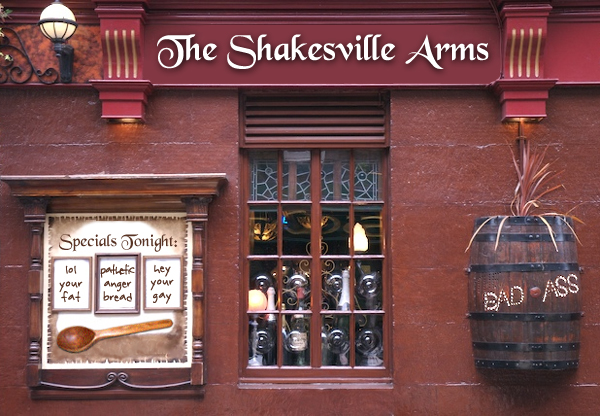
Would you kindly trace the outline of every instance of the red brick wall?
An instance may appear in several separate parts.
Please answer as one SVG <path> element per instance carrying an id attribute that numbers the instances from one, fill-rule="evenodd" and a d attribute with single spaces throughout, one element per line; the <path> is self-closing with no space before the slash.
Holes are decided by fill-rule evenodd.
<path id="1" fill-rule="evenodd" d="M 525 134 L 536 143 L 551 145 L 548 156 L 558 170 L 566 170 L 561 177 L 567 190 L 553 194 L 550 209 L 564 212 L 578 205 L 575 214 L 586 222 L 576 228 L 583 245 L 579 247 L 579 262 L 585 269 L 582 279 L 585 317 L 582 322 L 580 369 L 570 374 L 516 377 L 476 371 L 472 361 L 467 309 L 467 246 L 476 216 L 507 214 L 515 181 L 508 143 L 515 144 L 516 126 L 501 124 L 498 100 L 487 90 L 398 90 L 391 93 L 391 234 L 393 309 L 393 388 L 361 391 L 341 388 L 313 389 L 243 389 L 238 386 L 238 346 L 246 341 L 240 339 L 239 198 L 239 169 L 238 94 L 236 90 L 157 90 L 150 96 L 146 125 L 110 125 L 101 120 L 99 96 L 92 88 L 2 88 L 0 95 L 0 175 L 184 173 L 225 172 L 229 182 L 222 194 L 211 203 L 206 277 L 207 317 L 205 356 L 208 373 L 204 400 L 102 401 L 29 401 L 24 371 L 28 353 L 26 272 L 28 268 L 27 228 L 22 221 L 23 210 L 6 185 L 0 184 L 0 310 L 0 413 L 10 415 L 69 415 L 83 408 L 88 415 L 123 414 L 231 415 L 242 414 L 359 414 L 382 415 L 426 414 L 455 415 L 598 414 L 600 370 L 596 364 L 600 297 L 600 283 L 595 282 L 600 263 L 598 227 L 599 171 L 597 144 L 600 133 L 597 111 L 600 106 L 600 89 L 555 88 L 548 102 L 548 118 L 538 125 L 526 125 Z"/>

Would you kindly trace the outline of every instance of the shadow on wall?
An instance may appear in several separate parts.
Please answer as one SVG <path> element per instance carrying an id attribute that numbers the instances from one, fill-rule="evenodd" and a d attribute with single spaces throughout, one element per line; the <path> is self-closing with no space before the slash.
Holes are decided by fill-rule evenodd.
<path id="1" fill-rule="evenodd" d="M 540 411 L 544 410 L 545 415 L 555 414 L 549 411 L 552 407 L 555 400 L 563 396 L 567 388 L 574 386 L 577 369 L 556 371 L 540 370 L 523 371 L 519 370 L 484 369 L 478 369 L 477 372 L 481 379 L 482 384 L 488 386 L 497 399 L 512 408 L 520 408 L 524 410 L 535 410 Z"/>

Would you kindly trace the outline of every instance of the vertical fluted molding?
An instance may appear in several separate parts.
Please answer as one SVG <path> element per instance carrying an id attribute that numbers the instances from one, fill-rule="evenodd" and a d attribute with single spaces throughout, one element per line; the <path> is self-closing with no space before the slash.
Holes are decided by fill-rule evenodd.
<path id="1" fill-rule="evenodd" d="M 208 220 L 208 208 L 211 198 L 192 197 L 183 199 L 186 205 L 187 216 L 186 218 L 192 227 L 192 264 L 191 277 L 192 303 L 191 307 L 192 327 L 192 358 L 191 385 L 199 385 L 204 384 L 204 351 L 205 323 L 205 309 L 204 274 L 205 270 L 204 261 L 206 250 L 206 224 Z"/>
<path id="2" fill-rule="evenodd" d="M 90 80 L 91 85 L 99 91 L 99 97 L 102 104 L 102 118 L 109 120 L 131 119 L 144 122 L 147 102 L 152 90 L 152 85 L 150 81 L 144 78 L 144 54 L 145 32 L 148 4 L 148 0 L 134 0 L 126 2 L 118 0 L 95 0 L 96 6 L 95 10 L 100 20 L 100 40 L 102 44 L 103 79 Z"/>
<path id="3" fill-rule="evenodd" d="M 24 200 L 24 220 L 30 227 L 31 242 L 30 251 L 30 262 L 28 274 L 29 316 L 29 354 L 26 373 L 28 386 L 38 386 L 40 382 L 40 377 L 42 342 L 42 300 L 43 296 L 42 291 L 43 285 L 42 281 L 43 277 L 43 234 L 46 217 L 47 200 L 42 198 L 32 198 Z"/>
<path id="4" fill-rule="evenodd" d="M 527 79 L 531 80 L 544 79 L 544 51 L 548 32 L 547 19 L 553 7 L 549 4 L 525 4 L 505 4 L 500 13 L 503 24 L 503 34 L 504 64 L 503 72 L 506 79 Z"/>
<path id="5" fill-rule="evenodd" d="M 500 78 L 492 84 L 494 92 L 498 95 L 502 108 L 502 121 L 513 121 L 521 119 L 538 121 L 546 117 L 546 102 L 549 96 L 549 91 L 556 83 L 558 79 L 547 79 L 544 75 L 544 53 L 548 32 L 547 18 L 552 10 L 551 2 L 530 3 L 513 0 L 501 0 L 502 8 L 499 15 L 503 26 L 502 34 L 503 54 L 503 71 Z"/>

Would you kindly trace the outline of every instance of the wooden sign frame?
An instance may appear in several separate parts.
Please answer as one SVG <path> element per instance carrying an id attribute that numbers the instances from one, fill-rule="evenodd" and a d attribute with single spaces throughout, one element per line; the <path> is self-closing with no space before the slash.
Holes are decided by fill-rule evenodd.
<path id="1" fill-rule="evenodd" d="M 227 183 L 226 174 L 132 175 L 32 176 L 3 176 L 2 181 L 10 186 L 12 195 L 23 203 L 25 224 L 29 227 L 29 233 L 22 237 L 30 241 L 29 250 L 28 286 L 29 308 L 28 345 L 23 344 L 23 353 L 28 357 L 24 375 L 33 399 L 81 400 L 126 398 L 145 399 L 163 399 L 200 398 L 204 396 L 205 372 L 205 285 L 204 265 L 207 250 L 208 206 Z M 148 368 L 129 367 L 77 369 L 44 368 L 45 317 L 43 276 L 46 266 L 48 244 L 50 212 L 60 215 L 81 212 L 104 214 L 155 213 L 159 215 L 164 212 L 165 206 L 171 207 L 171 212 L 181 212 L 188 225 L 189 252 L 186 256 L 186 276 L 189 272 L 189 304 L 185 304 L 189 315 L 190 341 L 189 366 L 181 368 L 156 368 L 152 365 Z"/>

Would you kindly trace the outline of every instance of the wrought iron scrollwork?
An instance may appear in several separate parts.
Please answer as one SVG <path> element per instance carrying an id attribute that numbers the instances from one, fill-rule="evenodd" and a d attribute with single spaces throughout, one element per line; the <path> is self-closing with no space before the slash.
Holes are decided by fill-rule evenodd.
<path id="1" fill-rule="evenodd" d="M 357 355 L 357 365 L 366 366 L 380 366 L 383 362 L 382 358 L 383 348 L 383 339 L 380 325 L 378 325 L 376 315 L 368 314 L 364 316 L 364 323 L 361 318 L 357 320 L 360 329 L 357 330 L 355 343 Z M 373 310 L 377 309 L 377 298 L 381 292 L 381 275 L 377 272 L 364 273 L 359 260 L 357 264 L 359 276 L 356 286 L 356 291 L 358 295 L 365 299 L 365 306 L 367 310 Z"/>
<path id="2" fill-rule="evenodd" d="M 254 277 L 254 285 L 255 289 L 259 289 L 260 290 L 264 293 L 266 294 L 269 287 L 275 286 L 274 285 L 274 281 L 273 277 L 269 276 L 268 274 L 262 273 Z"/>
<path id="3" fill-rule="evenodd" d="M 67 385 L 45 382 L 43 381 L 40 383 L 42 386 L 55 388 L 73 390 L 98 390 L 107 388 L 111 386 L 120 384 L 131 389 L 142 390 L 151 390 L 173 388 L 185 386 L 192 383 L 188 380 L 178 383 L 162 385 L 139 385 L 128 382 L 129 376 L 126 372 L 109 372 L 106 376 L 106 382 L 98 385 L 87 385 L 83 386 L 79 385 Z"/>
<path id="4" fill-rule="evenodd" d="M 334 274 L 324 274 L 323 305 L 323 309 L 327 310 L 332 308 L 330 303 L 334 303 L 333 308 L 334 310 L 337 306 L 342 290 L 342 278 L 341 274 L 336 273 Z"/>
<path id="5" fill-rule="evenodd" d="M 37 69 L 33 64 L 18 33 L 10 27 L 3 27 L 4 36 L 0 38 L 0 52 L 5 55 L 0 60 L 0 84 L 11 82 L 17 84 L 24 84 L 31 80 L 34 74 L 40 82 L 49 85 L 59 82 L 60 74 L 55 68 L 49 68 L 44 71 Z"/>
<path id="6" fill-rule="evenodd" d="M 257 342 L 256 349 L 259 354 L 264 355 L 268 354 L 274 348 L 275 344 L 275 337 L 273 333 L 264 328 L 262 328 L 257 331 Z"/>
<path id="7" fill-rule="evenodd" d="M 383 361 L 381 358 L 383 347 L 382 335 L 380 329 L 373 323 L 368 321 L 366 326 L 360 329 L 357 334 L 356 341 L 356 348 L 359 359 L 358 365 L 373 366 L 381 365 Z"/>
<path id="8" fill-rule="evenodd" d="M 310 264 L 306 259 L 299 262 L 299 271 L 294 273 L 290 276 L 284 276 L 283 281 L 284 286 L 283 290 L 283 294 L 287 308 L 296 309 L 298 305 L 297 288 L 303 288 L 305 299 L 310 299 L 310 284 L 308 276 Z"/>
<path id="9" fill-rule="evenodd" d="M 326 335 L 326 339 L 328 348 L 332 353 L 340 355 L 345 354 L 349 351 L 350 347 L 349 338 L 347 331 L 343 328 L 339 328 L 335 327 L 328 331 Z"/>
<path id="10" fill-rule="evenodd" d="M 361 276 L 357 285 L 357 292 L 362 296 L 368 299 L 373 298 L 377 296 L 380 290 L 381 280 L 379 273 L 375 272 Z"/>

